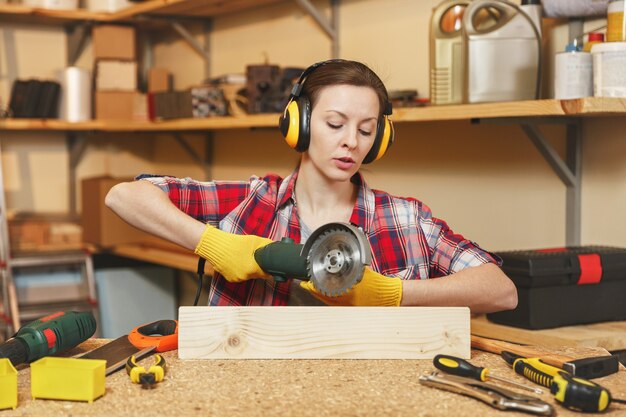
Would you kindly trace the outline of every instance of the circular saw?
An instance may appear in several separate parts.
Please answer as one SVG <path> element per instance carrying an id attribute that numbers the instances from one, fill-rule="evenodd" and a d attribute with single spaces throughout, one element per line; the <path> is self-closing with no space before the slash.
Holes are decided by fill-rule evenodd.
<path id="1" fill-rule="evenodd" d="M 276 281 L 281 282 L 291 278 L 303 280 L 310 280 L 317 291 L 327 296 L 334 297 L 343 294 L 363 279 L 364 267 L 371 264 L 371 253 L 367 239 L 361 229 L 348 223 L 330 223 L 320 227 L 313 232 L 304 245 L 295 243 L 291 238 L 284 238 L 279 242 L 274 242 L 256 251 L 254 255 L 257 262 L 262 269 L 273 276 Z"/>

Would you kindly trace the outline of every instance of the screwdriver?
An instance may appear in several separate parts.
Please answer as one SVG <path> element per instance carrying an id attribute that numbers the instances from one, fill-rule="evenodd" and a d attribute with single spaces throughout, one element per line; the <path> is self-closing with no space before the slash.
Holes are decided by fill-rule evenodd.
<path id="1" fill-rule="evenodd" d="M 513 385 L 520 388 L 540 394 L 544 392 L 540 389 L 521 384 L 514 381 L 496 376 L 489 375 L 489 370 L 485 368 L 476 366 L 463 359 L 448 355 L 439 354 L 434 357 L 433 362 L 434 366 L 441 371 L 449 373 L 453 375 L 467 377 L 479 380 L 484 382 L 489 378 Z"/>
<path id="2" fill-rule="evenodd" d="M 626 403 L 626 401 L 612 398 L 610 392 L 602 386 L 591 381 L 576 377 L 567 372 L 543 362 L 538 358 L 526 358 L 504 350 L 501 355 L 505 361 L 512 366 L 515 372 L 540 385 L 549 388 L 555 399 L 568 409 L 589 412 L 597 412 L 604 411 L 611 402 Z"/>

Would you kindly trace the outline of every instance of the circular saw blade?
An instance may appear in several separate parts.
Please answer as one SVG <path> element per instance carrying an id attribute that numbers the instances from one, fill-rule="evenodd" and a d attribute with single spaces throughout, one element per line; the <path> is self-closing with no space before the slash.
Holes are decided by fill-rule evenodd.
<path id="1" fill-rule="evenodd" d="M 351 230 L 336 225 L 323 232 L 311 246 L 307 256 L 307 266 L 310 279 L 316 289 L 324 295 L 334 297 L 344 293 L 360 281 L 363 275 L 365 265 L 362 261 L 361 250 L 358 239 Z"/>

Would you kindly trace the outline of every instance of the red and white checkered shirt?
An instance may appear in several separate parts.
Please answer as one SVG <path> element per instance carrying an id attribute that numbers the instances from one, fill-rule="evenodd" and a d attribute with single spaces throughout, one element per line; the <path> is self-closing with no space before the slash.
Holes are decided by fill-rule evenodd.
<path id="1" fill-rule="evenodd" d="M 359 188 L 357 200 L 350 221 L 361 228 L 367 237 L 372 251 L 372 269 L 384 275 L 410 279 L 425 279 L 449 275 L 465 268 L 488 263 L 500 263 L 500 259 L 462 236 L 453 232 L 444 221 L 433 217 L 429 208 L 417 199 L 396 197 L 382 191 L 369 189 L 361 174 L 353 176 L 353 181 Z M 262 178 L 254 176 L 247 181 L 221 181 L 201 182 L 187 178 L 161 177 L 142 175 L 136 179 L 148 180 L 162 189 L 179 209 L 202 222 L 209 223 L 231 233 L 262 236 L 277 241 L 286 236 L 297 242 L 301 241 L 300 225 L 296 207 L 294 191 L 298 170 L 284 179 L 271 173 Z M 289 299 L 290 282 L 277 283 L 272 280 L 255 279 L 239 283 L 230 283 L 217 273 L 210 286 L 209 305 L 286 305 Z"/>

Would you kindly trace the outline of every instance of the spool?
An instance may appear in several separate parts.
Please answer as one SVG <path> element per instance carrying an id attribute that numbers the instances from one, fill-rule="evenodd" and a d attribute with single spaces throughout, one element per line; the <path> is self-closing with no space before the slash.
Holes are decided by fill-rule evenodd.
<path id="1" fill-rule="evenodd" d="M 594 45 L 591 50 L 593 61 L 593 82 L 594 96 L 599 97 L 626 97 L 626 42 L 608 42 Z"/>
<path id="2" fill-rule="evenodd" d="M 75 67 L 69 67 L 62 70 L 59 77 L 61 89 L 60 112 L 59 110 L 60 119 L 72 122 L 78 122 L 90 120 L 92 116 L 91 80 L 90 76 L 90 72 L 86 69 Z"/>

